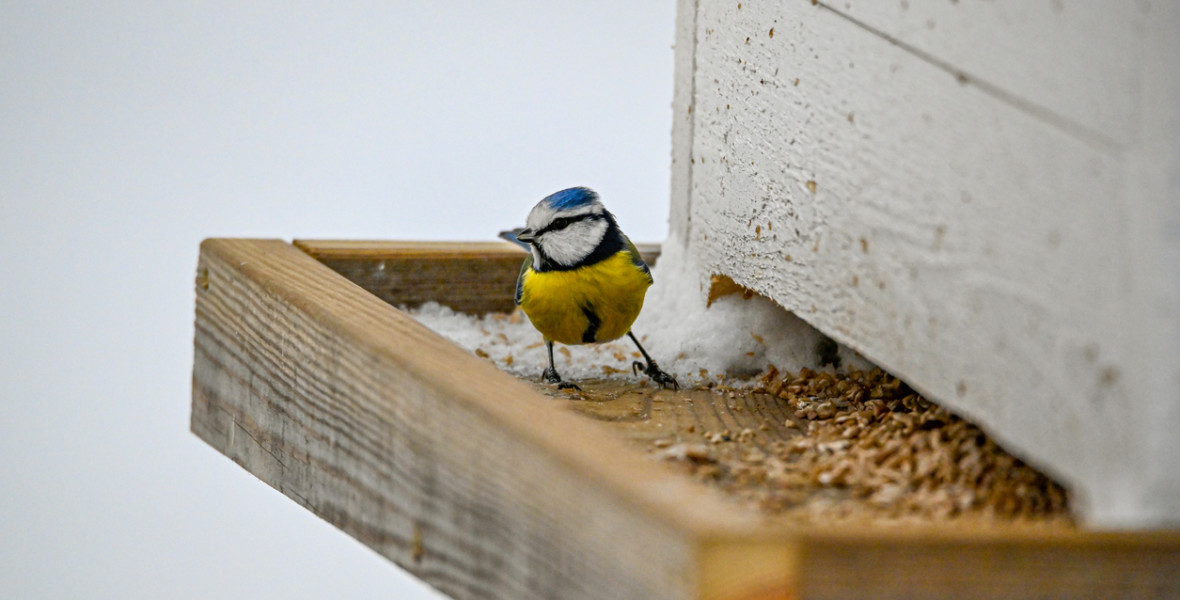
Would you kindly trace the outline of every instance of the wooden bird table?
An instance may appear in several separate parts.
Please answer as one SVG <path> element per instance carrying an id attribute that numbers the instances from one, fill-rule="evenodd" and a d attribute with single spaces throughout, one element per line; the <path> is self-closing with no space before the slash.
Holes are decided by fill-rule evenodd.
<path id="1" fill-rule="evenodd" d="M 397 308 L 432 300 L 472 314 L 509 311 L 522 253 L 508 243 L 348 242 L 208 239 L 201 246 L 196 281 L 196 317 L 191 429 L 196 435 L 274 488 L 453 598 L 751 600 L 810 598 L 1180 598 L 1180 535 L 1176 532 L 1089 532 L 1070 527 L 930 523 L 901 527 L 801 524 L 770 517 L 655 459 L 640 447 L 653 433 L 652 405 L 667 419 L 686 414 L 688 403 L 704 403 L 700 392 L 644 389 L 620 404 L 592 406 L 554 399 L 429 331 Z"/>

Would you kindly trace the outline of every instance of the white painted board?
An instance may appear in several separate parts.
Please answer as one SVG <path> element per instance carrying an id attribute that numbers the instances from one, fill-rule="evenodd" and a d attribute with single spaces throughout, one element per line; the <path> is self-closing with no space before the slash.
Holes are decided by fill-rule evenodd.
<path id="1" fill-rule="evenodd" d="M 1075 492 L 1083 518 L 1097 525 L 1138 526 L 1180 523 L 1180 444 L 1170 430 L 1180 417 L 1180 79 L 1180 9 L 1171 4 L 947 2 L 913 0 L 901 3 L 789 3 L 681 2 L 678 29 L 672 188 L 672 234 L 710 274 L 720 272 L 772 299 L 823 332 L 859 351 L 931 397 L 980 423 L 1015 452 L 1062 479 Z"/>

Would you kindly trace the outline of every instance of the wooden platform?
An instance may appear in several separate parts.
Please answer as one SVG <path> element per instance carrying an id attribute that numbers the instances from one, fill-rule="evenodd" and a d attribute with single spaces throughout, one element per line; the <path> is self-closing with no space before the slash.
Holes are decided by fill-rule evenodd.
<path id="1" fill-rule="evenodd" d="M 1180 597 L 1180 532 L 1085 532 L 1074 529 L 942 523 L 905 528 L 791 523 L 757 512 L 646 455 L 634 440 L 653 438 L 622 411 L 599 407 L 575 411 L 432 333 L 391 305 L 434 300 L 473 312 L 504 310 L 522 254 L 509 244 L 428 244 L 214 239 L 203 242 L 197 272 L 192 428 L 195 434 L 276 489 L 454 598 L 618 598 L 667 599 Z M 643 395 L 654 405 L 674 405 L 684 397 L 670 390 Z"/>

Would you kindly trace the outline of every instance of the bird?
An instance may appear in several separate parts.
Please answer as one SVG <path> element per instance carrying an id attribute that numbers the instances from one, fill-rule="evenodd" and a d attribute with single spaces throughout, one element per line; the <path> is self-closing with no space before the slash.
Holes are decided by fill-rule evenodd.
<path id="1" fill-rule="evenodd" d="M 633 341 L 645 361 L 632 362 L 633 375 L 641 371 L 661 387 L 680 389 L 675 378 L 659 368 L 630 329 L 641 310 L 647 289 L 653 282 L 651 271 L 634 245 L 620 229 L 614 215 L 605 208 L 597 193 L 586 187 L 572 187 L 546 196 L 530 210 L 524 228 L 501 232 L 500 237 L 524 247 L 529 253 L 524 260 L 516 283 L 515 302 L 542 335 L 548 352 L 548 365 L 541 376 L 543 380 L 562 389 L 580 390 L 579 386 L 562 378 L 554 367 L 553 343 L 573 345 L 607 342 L 626 336 Z"/>

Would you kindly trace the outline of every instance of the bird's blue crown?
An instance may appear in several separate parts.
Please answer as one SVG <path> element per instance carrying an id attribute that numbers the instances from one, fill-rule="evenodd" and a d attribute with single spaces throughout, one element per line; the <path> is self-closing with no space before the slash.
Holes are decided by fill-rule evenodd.
<path id="1" fill-rule="evenodd" d="M 543 201 L 557 211 L 575 209 L 595 202 L 598 198 L 597 193 L 590 189 L 585 187 L 574 187 L 557 192 L 546 197 Z"/>

